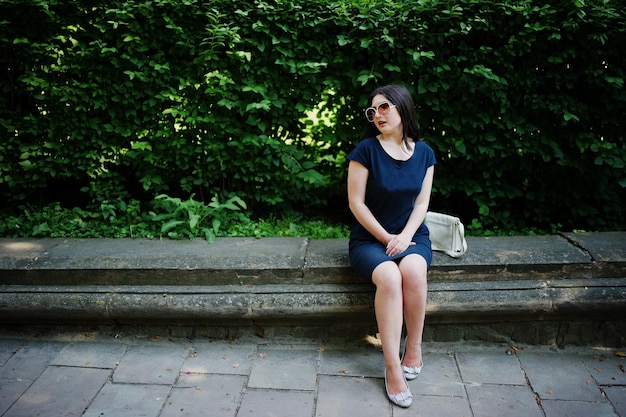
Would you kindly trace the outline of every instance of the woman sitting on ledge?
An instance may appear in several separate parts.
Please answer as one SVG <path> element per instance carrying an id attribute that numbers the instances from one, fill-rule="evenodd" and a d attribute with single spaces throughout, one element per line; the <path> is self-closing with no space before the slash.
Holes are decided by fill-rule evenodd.
<path id="1" fill-rule="evenodd" d="M 429 204 L 436 160 L 432 149 L 420 140 L 413 101 L 407 88 L 396 85 L 389 85 L 377 89 L 372 93 L 365 114 L 368 121 L 362 140 L 348 156 L 348 194 L 349 206 L 357 221 L 350 235 L 349 251 L 351 264 L 361 277 L 375 285 L 375 311 L 385 361 L 385 388 L 389 399 L 396 405 L 407 408 L 412 402 L 412 395 L 406 380 L 416 379 L 422 368 L 422 341 L 427 295 L 427 271 L 432 259 L 432 254 L 428 231 L 423 223 Z M 403 355 L 399 356 L 403 323 L 407 330 Z"/>

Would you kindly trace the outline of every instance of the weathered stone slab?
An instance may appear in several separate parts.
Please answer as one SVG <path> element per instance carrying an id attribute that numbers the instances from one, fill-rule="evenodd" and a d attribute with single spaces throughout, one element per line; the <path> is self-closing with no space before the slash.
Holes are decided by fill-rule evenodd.
<path id="1" fill-rule="evenodd" d="M 0 239 L 0 273 L 0 278 L 8 273 L 8 271 L 30 268 L 35 261 L 41 256 L 57 244 L 53 241 L 48 239 Z"/>
<path id="2" fill-rule="evenodd" d="M 4 415 L 6 417 L 40 416 L 45 417 L 72 416 L 80 416 L 100 389 L 105 383 L 111 372 L 110 370 L 87 368 L 61 367 L 48 367 L 22 396 L 12 405 Z"/>
<path id="3" fill-rule="evenodd" d="M 248 388 L 267 389 L 288 389 L 304 391 L 314 391 L 316 387 L 317 369 L 319 358 L 318 346 L 286 346 L 270 345 L 260 348 L 252 368 L 248 384 Z"/>
<path id="4" fill-rule="evenodd" d="M 437 352 L 424 351 L 423 354 L 424 367 L 421 374 L 415 382 L 411 384 L 411 390 L 414 395 L 421 395 L 425 397 L 433 396 L 446 398 L 450 400 L 454 397 L 461 398 L 465 396 L 465 389 L 459 373 L 459 371 L 453 355 Z M 465 414 L 456 414 L 460 416 Z"/>
<path id="5" fill-rule="evenodd" d="M 173 349 L 169 346 L 156 344 L 155 345 L 145 344 L 131 347 L 125 354 L 113 374 L 113 383 L 144 384 L 167 385 L 173 384 L 178 378 L 180 369 L 185 359 L 190 352 L 182 346 L 178 346 L 177 349 Z"/>
<path id="6" fill-rule="evenodd" d="M 324 376 L 319 376 L 319 392 L 316 413 L 316 417 L 343 417 L 348 416 L 371 417 L 392 417 L 391 403 L 384 400 L 384 382 L 382 378 L 366 378 L 338 376 Z"/>
<path id="7" fill-rule="evenodd" d="M 239 375 L 232 375 L 182 374 L 177 384 L 172 390 L 159 417 L 206 416 L 217 417 L 233 417 L 237 415 L 241 397 L 246 385 L 246 377 Z"/>
<path id="8" fill-rule="evenodd" d="M 251 368 L 251 359 L 254 354 L 254 346 L 248 345 L 240 345 L 222 340 L 216 341 L 211 341 L 203 340 L 194 342 L 194 348 L 193 353 L 188 356 L 181 369 L 182 373 L 201 374 L 222 374 L 249 375 Z M 177 387 L 185 387 L 184 380 L 180 380 Z"/>
<path id="9" fill-rule="evenodd" d="M 526 385 L 525 375 L 516 356 L 510 355 L 506 355 L 504 351 L 498 352 L 491 352 L 469 351 L 467 352 L 458 352 L 457 359 L 462 377 L 464 383 L 483 384 L 522 385 Z"/>
<path id="10" fill-rule="evenodd" d="M 241 283 L 245 284 L 266 283 L 280 279 L 292 282 L 301 282 L 307 240 L 303 238 L 220 238 L 210 245 L 202 239 L 174 241 L 139 239 L 45 239 L 36 243 L 46 248 L 44 252 L 36 252 L 24 242 L 20 243 L 24 250 L 15 252 L 2 263 L 7 265 L 1 275 L 0 283 L 11 284 L 83 285 L 150 284 L 182 284 L 193 285 L 229 283 Z M 12 247 L 20 247 L 17 242 L 4 243 L 6 253 Z M 10 259 L 24 259 L 20 263 Z"/>
<path id="11" fill-rule="evenodd" d="M 357 275 L 351 267 L 348 255 L 348 241 L 344 239 L 330 239 L 328 240 L 312 240 L 308 243 L 306 255 L 306 261 L 304 266 L 303 283 L 310 284 L 325 284 L 329 283 L 352 284 L 364 283 Z"/>
<path id="12" fill-rule="evenodd" d="M 590 254 L 594 263 L 594 276 L 601 277 L 605 277 L 622 278 L 626 277 L 626 232 L 604 232 L 600 233 L 567 233 L 563 235 L 569 239 Z"/>
<path id="13" fill-rule="evenodd" d="M 474 415 L 483 416 L 531 417 L 543 417 L 543 413 L 539 407 L 531 390 L 525 385 L 515 385 L 511 386 L 503 385 L 494 385 L 489 387 L 482 385 L 470 385 L 466 387 L 468 396 Z"/>
<path id="14" fill-rule="evenodd" d="M 583 364 L 575 353 L 556 353 L 543 351 L 523 350 L 517 353 L 520 358 L 521 364 L 537 394 L 541 400 L 557 400 L 599 402 L 606 402 L 606 399 L 594 384 L 588 384 L 592 377 L 589 371 Z"/>
<path id="15" fill-rule="evenodd" d="M 592 277 L 593 270 L 590 256 L 560 236 L 502 236 L 496 237 L 468 238 L 468 251 L 460 258 L 453 258 L 438 252 L 434 253 L 433 262 L 429 276 L 430 281 L 457 281 L 500 280 L 546 279 L 557 278 L 581 278 Z"/>
<path id="16" fill-rule="evenodd" d="M 573 241 L 579 244 L 579 246 L 590 253 L 594 261 L 601 262 L 607 262 L 626 263 L 626 232 L 590 232 L 586 233 L 565 233 L 564 236 Z"/>
<path id="17" fill-rule="evenodd" d="M 18 351 L 13 354 L 0 370 L 0 379 L 14 379 L 18 377 L 30 380 L 35 380 L 65 346 L 63 343 L 55 342 L 33 342 L 21 346 Z"/>
<path id="18" fill-rule="evenodd" d="M 79 342 L 74 342 L 65 347 L 50 364 L 57 366 L 68 366 L 107 369 L 114 369 L 127 348 L 124 345 L 111 343 L 107 344 L 101 343 Z"/>
<path id="19" fill-rule="evenodd" d="M 65 269 L 206 269 L 239 269 L 243 270 L 266 269 L 302 269 L 306 244 L 305 238 L 221 238 L 210 244 L 200 239 L 173 241 L 169 240 L 127 239 L 67 239 L 50 249 L 45 257 L 40 258 L 34 265 L 43 269 L 56 269 L 60 265 Z"/>
<path id="20" fill-rule="evenodd" d="M 310 417 L 313 412 L 315 401 L 315 392 L 304 392 L 280 390 L 260 390 L 248 389 L 245 394 L 238 413 L 239 416 L 252 416 L 259 415 L 275 417 Z"/>
<path id="21" fill-rule="evenodd" d="M 117 417 L 158 416 L 165 403 L 171 387 L 163 385 L 129 384 L 120 384 L 106 383 L 82 417 L 100 417 L 109 415 Z"/>

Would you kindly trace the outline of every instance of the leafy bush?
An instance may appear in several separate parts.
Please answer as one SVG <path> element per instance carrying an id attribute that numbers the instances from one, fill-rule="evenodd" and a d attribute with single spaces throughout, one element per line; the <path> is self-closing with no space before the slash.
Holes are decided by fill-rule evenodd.
<path id="1" fill-rule="evenodd" d="M 139 237 L 152 238 L 160 236 L 159 229 L 156 223 L 150 221 L 149 215 L 140 213 L 138 201 L 133 201 L 129 206 L 121 207 L 124 211 L 114 210 L 110 207 L 105 207 L 102 213 L 91 212 L 78 208 L 67 209 L 62 207 L 57 203 L 52 203 L 36 210 L 23 205 L 16 210 L 17 214 L 3 217 L 0 221 L 0 236 L 7 237 L 61 237 L 84 238 L 114 238 Z"/>
<path id="2" fill-rule="evenodd" d="M 438 159 L 432 208 L 457 214 L 476 229 L 522 229 L 527 227 L 602 230 L 626 227 L 625 125 L 626 107 L 625 73 L 626 11 L 619 0 L 561 0 L 547 4 L 535 0 L 438 2 L 329 0 L 258 0 L 201 2 L 196 0 L 108 1 L 6 0 L 0 3 L 0 122 L 0 198 L 7 204 L 7 216 L 20 216 L 20 205 L 49 211 L 52 203 L 94 212 L 124 213 L 123 207 L 137 200 L 143 208 L 158 195 L 166 194 L 185 202 L 192 194 L 206 204 L 215 196 L 222 202 L 235 195 L 247 203 L 247 215 L 254 218 L 291 210 L 308 210 L 341 220 L 349 219 L 345 197 L 345 154 L 357 142 L 364 123 L 361 110 L 371 89 L 383 83 L 405 83 L 416 98 L 424 139 L 435 149 Z"/>
<path id="3" fill-rule="evenodd" d="M 289 213 L 279 218 L 272 216 L 265 219 L 252 220 L 240 211 L 241 202 L 236 198 L 222 205 L 215 200 L 209 205 L 191 199 L 184 201 L 174 198 L 164 196 L 154 203 L 153 211 L 141 214 L 137 200 L 127 207 L 125 212 L 116 211 L 114 216 L 108 207 L 102 214 L 89 212 L 78 208 L 69 209 L 63 208 L 56 202 L 34 212 L 25 207 L 19 207 L 22 211 L 16 216 L 11 215 L 0 219 L 0 237 L 54 237 L 77 238 L 171 238 L 176 239 L 201 237 L 210 243 L 217 237 L 308 237 L 314 239 L 346 238 L 350 235 L 348 226 L 340 224 L 331 224 L 323 220 L 306 218 L 297 213 Z"/>
<path id="4" fill-rule="evenodd" d="M 210 243 L 214 241 L 223 222 L 236 220 L 240 221 L 248 219 L 242 214 L 236 215 L 232 213 L 246 208 L 245 204 L 239 197 L 233 197 L 221 205 L 215 196 L 208 205 L 193 199 L 193 194 L 188 200 L 183 201 L 179 198 L 173 198 L 166 195 L 161 195 L 156 198 L 158 205 L 164 212 L 160 214 L 151 213 L 152 220 L 161 224 L 161 232 L 171 238 L 178 238 L 185 237 L 192 238 L 201 234 Z"/>

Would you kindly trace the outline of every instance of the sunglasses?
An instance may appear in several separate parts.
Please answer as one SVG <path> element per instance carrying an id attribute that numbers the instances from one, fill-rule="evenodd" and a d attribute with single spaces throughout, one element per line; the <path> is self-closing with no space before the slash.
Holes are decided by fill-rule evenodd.
<path id="1" fill-rule="evenodd" d="M 373 122 L 376 114 L 377 113 L 382 116 L 384 116 L 388 114 L 391 108 L 396 107 L 396 105 L 393 105 L 387 102 L 381 102 L 378 106 L 365 109 L 365 116 L 369 122 Z"/>

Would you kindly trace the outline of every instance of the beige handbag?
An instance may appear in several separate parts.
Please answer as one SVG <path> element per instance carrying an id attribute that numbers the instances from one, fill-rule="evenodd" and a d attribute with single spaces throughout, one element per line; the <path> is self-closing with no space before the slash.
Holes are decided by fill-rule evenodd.
<path id="1" fill-rule="evenodd" d="M 443 252 L 452 257 L 456 258 L 462 256 L 467 251 L 467 244 L 464 233 L 464 227 L 459 218 L 442 213 L 432 212 L 428 211 L 424 221 L 429 230 L 432 250 Z"/>

